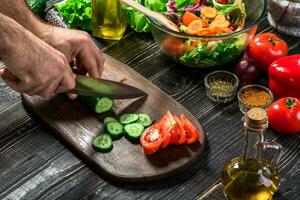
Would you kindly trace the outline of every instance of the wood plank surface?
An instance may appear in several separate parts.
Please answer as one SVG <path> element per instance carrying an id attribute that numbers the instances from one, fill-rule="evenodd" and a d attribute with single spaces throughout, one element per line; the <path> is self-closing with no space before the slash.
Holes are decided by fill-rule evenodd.
<path id="1" fill-rule="evenodd" d="M 95 114 L 80 101 L 70 101 L 63 95 L 54 95 L 47 99 L 35 96 L 33 97 L 24 94 L 22 97 L 24 105 L 31 112 L 48 125 L 85 160 L 109 178 L 119 181 L 136 182 L 144 182 L 158 180 L 172 175 L 185 167 L 189 164 L 197 159 L 204 149 L 206 137 L 203 129 L 199 123 L 190 112 L 161 90 L 146 79 L 127 66 L 106 55 L 105 57 L 106 61 L 103 77 L 105 79 L 121 82 L 134 86 L 146 92 L 148 97 L 131 100 L 123 100 L 115 101 L 115 105 L 112 113 L 100 115 Z M 183 114 L 191 120 L 198 128 L 200 136 L 199 141 L 191 145 L 172 145 L 165 149 L 161 149 L 156 153 L 150 156 L 145 155 L 140 144 L 130 142 L 125 137 L 113 142 L 114 149 L 108 153 L 97 153 L 92 147 L 92 141 L 95 136 L 105 131 L 103 120 L 105 116 L 119 116 L 125 113 L 136 113 L 143 112 L 149 114 L 156 122 L 168 110 L 177 115 Z"/>
<path id="2" fill-rule="evenodd" d="M 161 53 L 150 34 L 139 34 L 128 31 L 125 37 L 119 42 L 109 42 L 102 40 L 96 40 L 107 54 L 128 65 L 173 97 L 194 114 L 205 128 L 207 135 L 207 147 L 196 162 L 186 170 L 175 176 L 159 182 L 142 184 L 126 184 L 111 182 L 99 175 L 77 157 L 55 136 L 54 132 L 27 114 L 21 104 L 19 96 L 15 96 L 8 87 L 1 87 L 0 93 L 8 93 L 4 101 L 1 96 L 0 103 L 6 106 L 0 111 L 0 199 L 39 199 L 48 200 L 60 199 L 64 200 L 89 199 L 123 200 L 127 199 L 184 200 L 200 199 L 211 200 L 224 200 L 222 188 L 219 183 L 221 170 L 227 160 L 242 153 L 243 144 L 243 127 L 240 120 L 242 116 L 238 110 L 238 105 L 236 101 L 229 104 L 216 104 L 209 101 L 205 94 L 203 78 L 209 70 L 202 70 L 190 69 L 173 62 Z M 298 200 L 300 195 L 300 135 L 288 136 L 281 136 L 270 130 L 266 134 L 266 138 L 281 143 L 284 148 L 284 154 L 279 164 L 279 171 L 282 181 L 280 189 L 273 200 Z M 264 18 L 259 26 L 259 32 L 274 32 L 288 43 L 290 53 L 300 53 L 300 43 L 299 38 L 290 37 L 276 33 Z"/>

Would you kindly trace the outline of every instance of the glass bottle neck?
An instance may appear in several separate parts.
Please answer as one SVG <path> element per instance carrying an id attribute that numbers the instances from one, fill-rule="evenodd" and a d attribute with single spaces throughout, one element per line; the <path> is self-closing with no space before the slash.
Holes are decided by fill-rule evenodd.
<path id="1" fill-rule="evenodd" d="M 260 154 L 260 145 L 263 141 L 264 140 L 263 135 L 262 133 L 254 131 L 247 129 L 246 128 L 245 135 L 245 144 L 244 155 L 243 159 L 246 160 L 250 158 L 260 160 L 261 155 Z"/>

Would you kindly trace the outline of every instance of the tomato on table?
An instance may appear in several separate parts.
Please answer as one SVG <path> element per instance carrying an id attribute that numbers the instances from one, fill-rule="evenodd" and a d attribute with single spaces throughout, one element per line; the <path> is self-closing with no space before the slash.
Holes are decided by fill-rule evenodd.
<path id="1" fill-rule="evenodd" d="M 299 99 L 290 97 L 286 97 L 280 99 L 276 101 L 269 107 L 267 112 L 268 114 L 268 118 L 270 126 L 276 131 L 280 133 L 288 134 L 292 134 L 299 133 L 300 131 L 300 103 Z"/>
<path id="2" fill-rule="evenodd" d="M 156 152 L 160 147 L 162 143 L 162 138 L 159 132 L 159 130 L 156 124 L 154 124 L 146 129 L 142 135 L 140 139 L 141 144 L 145 153 L 145 154 L 150 155 Z"/>
<path id="3" fill-rule="evenodd" d="M 288 56 L 288 47 L 286 43 L 276 35 L 272 33 L 263 33 L 255 36 L 249 43 L 248 53 L 250 58 L 254 60 L 258 67 L 266 71 L 268 70 L 270 64 L 276 60 L 284 56 Z"/>
<path id="4" fill-rule="evenodd" d="M 194 125 L 193 125 L 191 121 L 183 115 L 180 115 L 180 119 L 183 124 L 184 129 L 186 137 L 186 144 L 191 144 L 195 142 L 199 139 L 199 133 L 197 127 Z"/>

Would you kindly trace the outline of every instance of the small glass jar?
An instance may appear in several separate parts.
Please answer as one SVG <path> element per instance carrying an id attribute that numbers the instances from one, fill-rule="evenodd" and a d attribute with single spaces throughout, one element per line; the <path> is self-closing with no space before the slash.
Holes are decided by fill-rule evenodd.
<path id="1" fill-rule="evenodd" d="M 119 40 L 121 39 L 124 33 L 127 26 L 127 23 L 126 16 L 122 7 L 122 5 L 121 1 L 117 0 L 92 0 L 92 11 L 93 31 L 93 35 L 96 37 L 105 38 L 103 39 Z"/>
<path id="2" fill-rule="evenodd" d="M 274 96 L 272 92 L 268 88 L 261 85 L 255 84 L 251 84 L 243 87 L 239 90 L 237 96 L 239 104 L 240 111 L 244 114 L 252 108 L 258 107 L 266 110 L 271 104 L 274 100 Z M 268 94 L 269 98 L 269 100 L 262 104 L 260 104 L 252 105 L 246 102 L 242 99 L 242 95 L 247 91 L 249 91 L 250 90 L 254 90 L 258 91 L 265 92 L 265 94 Z M 256 99 L 261 100 L 262 98 L 263 97 L 259 94 L 257 94 Z"/>
<path id="3" fill-rule="evenodd" d="M 236 94 L 238 86 L 239 86 L 239 81 L 238 77 L 234 74 L 230 72 L 226 71 L 214 71 L 216 72 L 209 73 L 204 79 L 204 80 L 206 91 L 207 96 L 213 101 L 221 103 L 227 103 L 233 100 Z"/>

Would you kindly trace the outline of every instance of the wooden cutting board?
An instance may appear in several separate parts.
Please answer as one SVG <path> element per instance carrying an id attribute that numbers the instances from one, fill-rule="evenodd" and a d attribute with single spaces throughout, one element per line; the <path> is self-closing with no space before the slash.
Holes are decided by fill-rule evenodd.
<path id="1" fill-rule="evenodd" d="M 38 97 L 33 97 L 26 95 L 22 95 L 23 102 L 26 108 L 54 130 L 62 140 L 66 142 L 82 159 L 86 161 L 99 172 L 114 180 L 132 182 L 145 182 L 157 180 L 167 177 L 184 168 L 189 164 L 197 159 L 205 147 L 205 135 L 204 130 L 194 116 L 181 105 L 172 98 L 142 76 L 129 67 L 117 61 L 109 56 L 105 55 L 106 61 L 105 70 L 103 78 L 126 83 L 141 89 L 147 93 L 148 97 L 139 99 L 129 100 L 115 101 L 113 112 L 99 115 L 94 113 L 79 101 L 69 101 L 65 95 L 56 95 L 46 99 Z M 174 114 L 185 114 L 198 128 L 200 133 L 200 137 L 199 141 L 191 145 L 170 146 L 150 156 L 144 154 L 141 145 L 129 142 L 125 137 L 113 142 L 113 150 L 108 153 L 99 153 L 93 150 L 91 143 L 93 138 L 98 134 L 104 132 L 104 128 L 102 123 L 105 116 L 118 116 L 123 113 L 130 112 L 144 112 L 150 115 L 153 119 L 157 120 L 163 115 L 166 110 L 170 110 Z"/>

